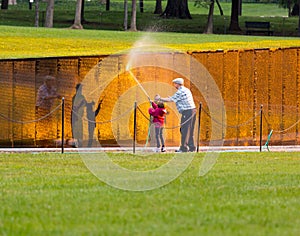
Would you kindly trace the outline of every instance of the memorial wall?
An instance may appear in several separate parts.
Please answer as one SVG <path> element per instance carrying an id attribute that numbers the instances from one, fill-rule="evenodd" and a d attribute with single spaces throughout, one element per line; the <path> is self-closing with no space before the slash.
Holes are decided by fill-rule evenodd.
<path id="1" fill-rule="evenodd" d="M 66 145 L 73 145 L 68 140 L 74 140 L 74 117 L 82 120 L 82 141 L 87 144 L 92 132 L 94 139 L 92 146 L 98 143 L 110 146 L 120 144 L 131 145 L 133 135 L 134 105 L 133 101 L 137 100 L 137 142 L 142 146 L 149 141 L 150 118 L 148 112 L 149 102 L 139 87 L 125 68 L 124 55 L 114 55 L 106 62 L 104 70 L 102 64 L 108 56 L 19 59 L 13 60 L 0 60 L 0 98 L 1 102 L 0 111 L 0 147 L 42 147 L 59 145 L 63 128 Z M 212 138 L 212 126 L 217 127 L 223 135 L 224 145 L 259 145 L 261 127 L 264 142 L 272 129 L 273 135 L 271 141 L 272 145 L 299 144 L 300 95 L 300 48 L 279 49 L 258 49 L 240 50 L 188 52 L 190 56 L 204 66 L 207 71 L 203 71 L 203 81 L 199 84 L 176 71 L 166 68 L 151 66 L 133 68 L 132 71 L 151 98 L 157 93 L 166 96 L 171 96 L 176 91 L 171 88 L 165 89 L 166 84 L 172 86 L 171 80 L 179 76 L 185 78 L 186 86 L 192 89 L 197 107 L 197 120 L 200 113 L 200 145 L 207 145 Z M 58 96 L 52 101 L 49 113 L 39 114 L 37 106 L 38 89 L 42 86 L 47 75 L 55 77 L 55 89 Z M 165 131 L 167 145 L 179 146 L 180 128 L 180 116 L 177 112 L 174 104 L 166 103 L 169 114 L 166 119 L 166 127 Z M 224 105 L 224 115 L 222 119 L 214 120 L 206 100 L 207 96 L 214 99 L 215 93 L 208 89 L 211 85 L 205 73 L 209 73 L 215 82 L 223 99 Z M 80 82 L 83 86 L 83 93 L 91 111 L 95 112 L 99 104 L 100 111 L 95 117 L 89 118 L 89 112 L 87 108 L 83 109 L 80 118 L 74 109 L 73 98 L 76 93 L 76 86 Z M 179 64 L 177 59 L 175 67 L 192 67 L 188 60 L 184 59 Z M 111 77 L 113 74 L 113 79 L 102 82 L 96 78 Z M 195 135 L 197 136 L 198 120 L 196 121 Z M 64 113 L 64 125 L 62 125 L 62 110 Z M 64 100 L 64 111 L 62 108 L 62 96 Z M 201 94 L 207 89 L 207 95 Z M 101 89 L 101 93 L 93 92 Z M 174 58 L 181 55 L 173 54 Z M 72 111 L 77 116 L 72 116 Z"/>

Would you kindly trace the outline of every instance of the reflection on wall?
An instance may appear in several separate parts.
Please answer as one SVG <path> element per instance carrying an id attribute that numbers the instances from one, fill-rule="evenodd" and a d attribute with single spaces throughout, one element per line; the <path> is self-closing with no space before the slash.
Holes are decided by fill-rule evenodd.
<path id="1" fill-rule="evenodd" d="M 43 78 L 47 75 L 55 75 L 57 92 L 65 98 L 65 140 L 72 140 L 72 124 L 71 120 L 72 98 L 76 93 L 75 86 L 79 83 L 83 83 L 83 92 L 87 102 L 94 102 L 94 110 L 101 101 L 101 108 L 99 114 L 94 118 L 95 126 L 94 135 L 95 141 L 107 145 L 114 145 L 118 142 L 131 144 L 133 133 L 133 110 L 134 100 L 138 103 L 137 120 L 137 141 L 139 145 L 144 145 L 148 138 L 149 120 L 147 111 L 150 105 L 143 93 L 126 69 L 126 59 L 124 55 L 116 55 L 110 59 L 104 71 L 101 63 L 107 56 L 55 58 L 45 58 L 18 60 L 0 60 L 0 98 L 1 102 L 0 111 L 0 146 L 4 147 L 21 146 L 52 146 L 61 138 L 62 130 L 60 99 L 56 99 L 53 105 L 50 121 L 39 120 L 36 110 L 36 100 L 38 88 L 43 84 Z M 263 137 L 265 141 L 269 133 L 273 128 L 272 144 L 299 144 L 300 139 L 298 135 L 300 114 L 299 108 L 300 100 L 300 48 L 289 48 L 285 49 L 259 49 L 220 51 L 192 52 L 188 53 L 205 67 L 218 86 L 224 101 L 226 112 L 226 124 L 219 123 L 220 130 L 224 130 L 225 145 L 259 145 L 260 113 L 261 104 L 263 109 Z M 132 73 L 137 77 L 152 99 L 157 92 L 163 96 L 171 96 L 175 91 L 171 83 L 174 78 L 182 75 L 165 68 L 147 66 L 133 69 Z M 191 88 L 198 108 L 202 102 L 200 138 L 202 145 L 206 145 L 211 137 L 211 127 L 213 122 L 206 102 L 197 85 L 187 82 L 186 86 Z M 169 113 L 166 119 L 166 140 L 168 145 L 178 145 L 180 135 L 178 126 L 180 120 L 174 104 L 168 103 L 167 108 Z M 88 143 L 88 117 L 83 121 L 83 140 Z M 205 89 L 210 86 L 203 73 L 201 85 Z M 181 64 L 173 66 L 177 67 L 191 67 L 188 61 L 183 60 Z M 107 77 L 114 77 L 107 81 L 97 80 Z M 215 97 L 212 92 L 206 96 Z M 87 117 L 87 113 L 85 109 L 83 116 Z"/>

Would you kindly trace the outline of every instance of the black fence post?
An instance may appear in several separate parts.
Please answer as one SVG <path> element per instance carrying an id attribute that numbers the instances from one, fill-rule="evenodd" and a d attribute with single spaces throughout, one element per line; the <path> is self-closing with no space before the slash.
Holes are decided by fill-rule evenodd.
<path id="1" fill-rule="evenodd" d="M 62 99 L 62 105 L 61 109 L 62 113 L 61 117 L 62 121 L 61 120 L 62 124 L 62 128 L 61 126 L 62 129 L 61 140 L 61 152 L 63 155 L 64 151 L 64 127 L 65 129 L 64 124 L 64 111 L 65 107 L 64 96 Z"/>
<path id="2" fill-rule="evenodd" d="M 262 125 L 263 119 L 262 120 L 263 113 L 263 109 L 262 111 L 263 105 L 261 105 L 260 110 L 260 152 L 262 152 L 262 129 L 263 123 Z"/>
<path id="3" fill-rule="evenodd" d="M 198 114 L 198 124 L 197 139 L 197 152 L 199 152 L 200 138 L 200 133 L 201 117 L 202 107 L 202 103 L 200 102 Z"/>
<path id="4" fill-rule="evenodd" d="M 137 102 L 135 102 L 134 105 L 134 127 L 133 142 L 133 153 L 135 153 L 136 138 L 136 126 L 137 128 L 136 123 L 137 108 Z"/>

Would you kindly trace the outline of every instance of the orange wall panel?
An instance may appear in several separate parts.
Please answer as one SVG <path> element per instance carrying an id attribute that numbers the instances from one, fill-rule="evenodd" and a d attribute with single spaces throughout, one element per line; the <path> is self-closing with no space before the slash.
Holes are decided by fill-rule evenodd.
<path id="1" fill-rule="evenodd" d="M 254 91 L 253 69 L 254 65 L 254 50 L 248 50 L 246 51 L 239 51 L 239 84 L 238 93 L 239 97 L 238 110 L 238 124 L 241 124 L 238 128 L 239 133 L 238 135 L 239 143 L 246 145 L 251 145 L 253 136 L 253 124 L 254 122 L 253 117 L 257 114 L 253 109 L 254 105 L 254 101 L 253 97 Z"/>
<path id="2" fill-rule="evenodd" d="M 282 138 L 282 142 L 287 142 L 291 144 L 296 144 L 296 126 L 292 126 L 298 121 L 297 112 L 297 49 L 282 49 L 283 53 L 282 76 L 283 74 L 283 89 L 282 93 L 283 99 L 283 129 L 287 129 L 285 133 Z"/>
<path id="3" fill-rule="evenodd" d="M 239 79 L 238 72 L 238 67 L 239 55 L 238 51 L 229 51 L 224 53 L 224 67 L 223 90 L 223 97 L 225 102 L 227 121 L 227 126 L 228 126 L 225 138 L 230 145 L 237 145 L 238 140 L 238 136 L 237 129 L 234 127 L 239 124 L 238 119 L 238 87 L 239 89 L 238 83 Z"/>
<path id="4" fill-rule="evenodd" d="M 260 49 L 196 52 L 190 52 L 191 58 L 179 53 L 174 53 L 165 57 L 169 60 L 168 68 L 157 66 L 144 66 L 130 69 L 142 85 L 152 100 L 156 93 L 163 97 L 172 96 L 176 90 L 172 85 L 172 80 L 176 77 L 183 77 L 193 93 L 197 109 L 202 105 L 200 137 L 202 146 L 208 144 L 212 135 L 212 126 L 218 126 L 220 130 L 224 130 L 224 140 L 226 145 L 258 145 L 260 134 L 260 105 L 263 105 L 263 140 L 265 141 L 270 130 L 274 130 L 270 144 L 295 144 L 300 142 L 299 123 L 300 89 L 300 48 L 289 48 L 285 49 Z M 127 69 L 128 62 L 126 55 L 59 58 L 12 60 L 0 60 L 0 86 L 2 90 L 0 111 L 2 115 L 18 120 L 35 120 L 35 107 L 36 93 L 46 74 L 54 75 L 57 79 L 57 86 L 58 92 L 65 97 L 65 139 L 72 138 L 71 110 L 72 106 L 72 98 L 75 94 L 75 84 L 83 83 L 84 91 L 87 101 L 93 101 L 97 104 L 102 101 L 101 109 L 96 121 L 95 135 L 97 139 L 107 142 L 132 140 L 133 130 L 133 105 L 137 100 L 139 110 L 137 114 L 138 128 L 137 139 L 139 145 L 144 145 L 147 139 L 149 123 L 148 117 L 148 109 L 150 105 L 147 97 Z M 16 124 L 0 118 L 0 123 L 3 128 L 0 134 L 0 141 L 13 143 L 28 140 L 54 140 L 61 137 L 61 111 L 57 110 L 52 125 L 51 135 L 38 130 L 35 123 L 25 124 Z M 176 109 L 175 104 L 167 103 L 168 114 L 166 120 L 166 142 L 171 145 L 179 145 L 180 139 L 179 127 L 180 117 Z M 212 80 L 216 84 L 225 104 L 226 112 L 226 126 L 212 120 L 213 115 L 209 108 L 205 99 L 214 99 L 217 91 L 213 91 Z M 152 53 L 139 56 L 139 60 L 153 61 L 157 62 L 159 56 Z M 89 133 L 85 129 L 83 138 L 87 139 Z M 99 95 L 98 87 L 103 87 Z M 201 66 L 201 71 L 194 69 Z M 57 100 L 57 106 L 62 101 Z"/>

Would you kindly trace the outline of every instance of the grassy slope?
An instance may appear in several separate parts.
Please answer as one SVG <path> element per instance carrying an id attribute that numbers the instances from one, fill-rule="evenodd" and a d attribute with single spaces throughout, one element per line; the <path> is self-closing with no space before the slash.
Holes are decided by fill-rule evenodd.
<path id="1" fill-rule="evenodd" d="M 151 32 L 135 32 L 113 31 L 91 30 L 48 29 L 42 28 L 0 26 L 1 35 L 0 36 L 0 58 L 23 58 L 86 55 L 93 55 L 112 54 L 134 47 L 135 42 L 142 41 L 159 42 L 159 46 L 169 47 L 178 50 L 188 51 L 209 50 L 217 50 L 257 48 L 267 48 L 290 47 L 299 46 L 300 42 L 299 38 L 251 36 L 231 35 L 214 35 L 196 34 Z"/>
<path id="2" fill-rule="evenodd" d="M 0 234 L 5 235 L 184 235 L 254 235 L 290 235 L 300 235 L 299 199 L 300 193 L 299 182 L 300 164 L 299 153 L 221 153 L 216 164 L 210 172 L 202 178 L 198 176 L 199 167 L 203 159 L 203 153 L 197 155 L 189 168 L 178 178 L 170 184 L 156 190 L 144 192 L 129 192 L 112 188 L 100 181 L 87 170 L 79 156 L 75 154 L 42 154 L 0 154 L 1 189 L 0 200 Z M 112 155 L 113 159 L 126 167 L 137 166 L 152 168 L 162 161 L 166 161 L 170 156 L 164 155 L 142 158 L 125 155 Z"/>
<path id="3" fill-rule="evenodd" d="M 68 56 L 110 54 L 116 53 L 133 47 L 136 42 L 147 39 L 153 41 L 157 41 L 162 46 L 170 47 L 177 50 L 189 51 L 204 50 L 262 48 L 292 47 L 300 45 L 299 38 L 251 36 L 223 34 L 228 32 L 231 3 L 221 3 L 225 16 L 220 16 L 216 6 L 214 18 L 214 35 L 207 35 L 201 34 L 206 24 L 208 9 L 196 7 L 190 2 L 189 7 L 193 20 L 171 19 L 163 19 L 153 14 L 155 1 L 144 1 L 144 13 L 137 13 L 137 26 L 140 32 L 124 32 L 122 28 L 124 15 L 123 10 L 123 1 L 112 1 L 110 11 L 105 11 L 105 6 L 97 0 L 86 1 L 85 10 L 85 19 L 89 22 L 84 24 L 85 30 L 69 30 L 75 13 L 75 1 L 56 1 L 54 16 L 54 29 L 33 28 L 35 9 L 30 11 L 26 2 L 10 7 L 5 11 L 0 11 L 0 58 L 18 58 Z M 297 18 L 286 18 L 286 9 L 280 8 L 275 4 L 243 4 L 243 13 L 239 19 L 241 28 L 244 32 L 244 20 L 270 20 L 276 35 L 294 35 L 297 27 Z M 47 6 L 41 1 L 40 26 L 42 26 L 43 12 Z M 163 0 L 163 9 L 167 3 Z M 172 31 L 181 32 L 185 33 L 176 33 Z M 165 33 L 158 31 L 166 31 Z"/>

